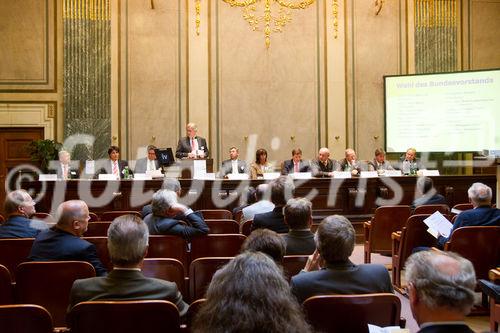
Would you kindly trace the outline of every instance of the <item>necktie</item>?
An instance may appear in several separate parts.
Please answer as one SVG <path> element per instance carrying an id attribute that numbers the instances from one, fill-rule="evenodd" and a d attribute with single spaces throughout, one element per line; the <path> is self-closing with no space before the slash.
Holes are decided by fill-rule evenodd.
<path id="1" fill-rule="evenodd" d="M 294 163 L 294 172 L 298 173 L 299 171 L 299 163 L 295 162 Z"/>
<path id="2" fill-rule="evenodd" d="M 63 179 L 68 179 L 68 166 L 64 164 L 63 167 Z"/>
<path id="3" fill-rule="evenodd" d="M 114 175 L 118 177 L 119 177 L 119 173 L 117 161 L 114 161 L 113 164 L 113 171 L 112 169 L 113 175 Z"/>
<path id="4" fill-rule="evenodd" d="M 194 151 L 195 149 L 195 147 L 194 138 L 191 138 L 191 150 Z"/>

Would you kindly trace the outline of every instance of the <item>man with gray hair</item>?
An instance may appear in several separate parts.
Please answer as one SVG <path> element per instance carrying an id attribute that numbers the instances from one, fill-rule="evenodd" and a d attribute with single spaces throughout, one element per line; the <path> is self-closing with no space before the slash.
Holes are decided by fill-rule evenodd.
<path id="1" fill-rule="evenodd" d="M 147 157 L 141 158 L 137 160 L 134 169 L 134 173 L 145 173 L 148 171 L 153 171 L 158 170 L 160 166 L 158 160 L 157 161 L 156 151 L 157 147 L 153 145 L 148 145 L 146 149 L 147 151 Z"/>
<path id="2" fill-rule="evenodd" d="M 152 214 L 147 215 L 144 220 L 149 229 L 149 233 L 153 235 L 165 234 L 170 235 L 180 236 L 189 240 L 190 238 L 207 234 L 209 229 L 200 213 L 196 212 L 178 202 L 176 193 L 172 191 L 163 189 L 158 191 L 153 195 L 152 202 Z"/>
<path id="3" fill-rule="evenodd" d="M 310 227 L 312 223 L 312 205 L 310 201 L 304 198 L 290 198 L 283 210 L 284 212 L 284 222 L 290 227 L 290 231 L 286 234 L 283 237 L 286 243 L 286 255 L 312 254 L 316 250 L 316 245 L 314 239 L 314 234 L 311 232 Z"/>
<path id="4" fill-rule="evenodd" d="M 32 261 L 65 261 L 72 260 L 88 262 L 93 265 L 98 276 L 106 275 L 107 271 L 99 259 L 95 245 L 81 238 L 87 229 L 90 218 L 87 204 L 83 201 L 79 200 L 71 200 L 62 203 L 58 206 L 56 214 L 57 224 L 53 227 L 40 233 L 34 240 L 29 258 Z"/>
<path id="5" fill-rule="evenodd" d="M 188 123 L 186 126 L 186 137 L 179 138 L 178 144 L 176 150 L 176 157 L 180 159 L 184 159 L 186 158 L 190 159 L 201 158 L 208 158 L 209 154 L 207 143 L 205 138 L 197 136 L 198 126 L 194 123 Z"/>
<path id="6" fill-rule="evenodd" d="M 175 283 L 158 279 L 145 277 L 141 271 L 142 262 L 147 253 L 149 235 L 147 226 L 139 217 L 132 215 L 125 215 L 117 218 L 112 222 L 108 230 L 108 251 L 114 267 L 107 277 L 98 277 L 76 280 L 73 285 L 70 295 L 70 308 L 79 303 L 85 301 L 110 300 L 167 300 L 177 305 L 180 315 L 184 315 L 188 308 L 181 295 Z"/>
<path id="7" fill-rule="evenodd" d="M 476 282 L 474 269 L 470 261 L 450 252 L 432 251 L 415 252 L 407 260 L 405 274 L 412 313 L 420 328 L 419 333 L 444 333 L 448 332 L 461 333 L 472 333 L 473 331 L 465 324 L 464 319 L 469 312 L 474 302 L 474 291 Z"/>
<path id="8" fill-rule="evenodd" d="M 175 178 L 165 178 L 162 184 L 161 189 L 164 189 L 172 191 L 176 193 L 178 197 L 181 195 L 181 186 L 179 180 Z M 148 204 L 143 207 L 141 212 L 142 218 L 145 218 L 147 215 L 152 213 L 152 208 L 151 204 Z"/>
<path id="9" fill-rule="evenodd" d="M 312 173 L 314 177 L 332 177 L 334 171 L 340 171 L 340 164 L 335 160 L 330 159 L 330 152 L 327 147 L 321 147 L 318 153 L 318 158 L 312 161 Z"/>
<path id="10" fill-rule="evenodd" d="M 266 213 L 271 211 L 276 207 L 270 200 L 269 202 L 270 197 L 269 192 L 270 188 L 268 184 L 259 184 L 256 189 L 255 194 L 256 202 L 242 209 L 242 217 L 240 222 L 243 223 L 249 220 L 253 220 L 254 216 L 257 214 Z"/>
<path id="11" fill-rule="evenodd" d="M 492 192 L 491 188 L 484 184 L 478 182 L 473 184 L 468 190 L 468 197 L 473 206 L 473 209 L 462 212 L 458 215 L 453 225 L 450 235 L 458 228 L 468 226 L 500 226 L 500 210 L 492 207 L 491 208 Z M 438 246 L 442 249 L 444 245 L 449 239 L 449 237 L 445 237 L 441 235 L 438 238 Z"/>
<path id="12" fill-rule="evenodd" d="M 7 219 L 4 223 L 0 225 L 0 238 L 30 238 L 35 237 L 43 230 L 48 228 L 47 224 L 42 221 L 30 219 L 35 213 L 35 202 L 26 190 L 16 190 L 7 194 L 4 204 L 4 209 Z"/>
<path id="13" fill-rule="evenodd" d="M 355 294 L 378 293 L 392 293 L 393 289 L 387 269 L 383 265 L 371 264 L 354 265 L 349 259 L 354 249 L 355 239 L 355 231 L 348 219 L 339 215 L 333 215 L 324 219 L 319 226 L 315 236 L 316 242 L 316 250 L 309 258 L 302 273 L 292 277 L 291 284 L 292 291 L 301 303 L 311 296 L 331 294 Z"/>

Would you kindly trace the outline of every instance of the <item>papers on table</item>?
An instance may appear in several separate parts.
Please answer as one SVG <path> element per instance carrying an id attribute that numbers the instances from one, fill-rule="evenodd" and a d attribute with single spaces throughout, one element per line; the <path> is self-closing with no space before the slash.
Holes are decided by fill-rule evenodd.
<path id="1" fill-rule="evenodd" d="M 439 176 L 440 174 L 439 170 L 430 170 L 425 169 L 421 170 L 422 172 L 422 176 Z"/>
<path id="2" fill-rule="evenodd" d="M 449 237 L 449 235 L 453 226 L 439 211 L 437 211 L 423 221 L 429 227 L 427 231 L 436 238 L 440 235 L 445 237 Z"/>
<path id="3" fill-rule="evenodd" d="M 40 174 L 39 177 L 39 181 L 56 181 L 57 179 L 57 174 Z"/>
<path id="4" fill-rule="evenodd" d="M 408 329 L 404 329 L 398 326 L 394 326 L 380 327 L 375 325 L 369 324 L 368 325 L 369 333 L 409 333 L 409 331 Z"/>
<path id="5" fill-rule="evenodd" d="M 155 169 L 157 170 L 150 170 L 146 171 L 146 175 L 150 177 L 151 178 L 163 178 L 163 175 L 160 169 Z"/>

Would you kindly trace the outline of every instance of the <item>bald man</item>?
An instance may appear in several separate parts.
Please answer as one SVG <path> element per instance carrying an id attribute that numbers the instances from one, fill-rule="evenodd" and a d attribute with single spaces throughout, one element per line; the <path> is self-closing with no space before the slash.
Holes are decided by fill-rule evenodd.
<path id="1" fill-rule="evenodd" d="M 209 156 L 209 152 L 206 140 L 204 138 L 197 136 L 198 129 L 196 123 L 188 123 L 186 126 L 186 137 L 183 137 L 179 140 L 176 151 L 176 158 L 186 158 L 190 159 L 201 158 L 206 158 Z"/>
<path id="2" fill-rule="evenodd" d="M 29 260 L 34 261 L 66 261 L 71 260 L 88 262 L 93 265 L 97 276 L 103 276 L 107 274 L 106 270 L 98 257 L 95 245 L 81 238 L 87 229 L 90 217 L 88 207 L 84 201 L 78 200 L 70 200 L 59 205 L 56 212 L 57 220 L 57 224 L 52 228 L 42 232 L 37 236 L 34 242 L 29 256 Z"/>
<path id="3" fill-rule="evenodd" d="M 321 178 L 326 177 L 333 177 L 333 171 L 340 171 L 340 164 L 335 160 L 329 159 L 330 153 L 328 148 L 324 147 L 319 150 L 317 159 L 312 161 L 312 172 L 313 176 Z"/>

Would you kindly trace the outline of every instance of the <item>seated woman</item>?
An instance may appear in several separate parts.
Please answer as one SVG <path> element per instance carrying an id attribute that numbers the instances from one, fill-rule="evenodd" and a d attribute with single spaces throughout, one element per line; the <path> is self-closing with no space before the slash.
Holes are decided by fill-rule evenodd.
<path id="1" fill-rule="evenodd" d="M 195 317 L 192 332 L 266 332 L 271 333 L 276 332 L 311 332 L 298 303 L 291 293 L 289 286 L 278 267 L 270 257 L 260 252 L 246 252 L 237 256 L 226 265 L 215 273 L 206 294 L 206 300 Z"/>
<path id="2" fill-rule="evenodd" d="M 267 152 L 266 150 L 261 148 L 256 151 L 256 157 L 255 162 L 251 164 L 250 169 L 250 175 L 251 179 L 255 179 L 262 178 L 264 173 L 267 172 L 272 172 L 273 168 L 271 164 L 267 162 Z"/>

